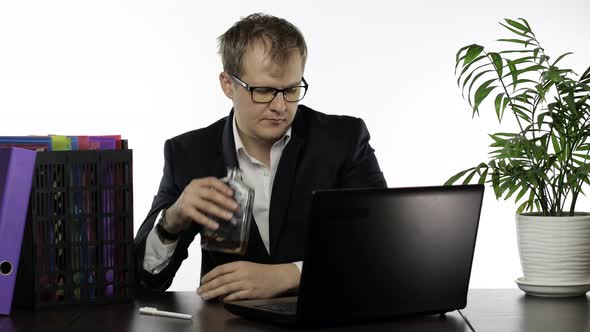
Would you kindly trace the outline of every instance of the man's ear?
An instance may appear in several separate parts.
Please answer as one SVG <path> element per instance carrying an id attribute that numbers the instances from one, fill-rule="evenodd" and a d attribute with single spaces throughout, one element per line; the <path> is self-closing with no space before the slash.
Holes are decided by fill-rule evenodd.
<path id="1" fill-rule="evenodd" d="M 231 77 L 225 72 L 220 72 L 219 77 L 220 85 L 224 93 L 228 98 L 233 100 L 233 83 Z"/>

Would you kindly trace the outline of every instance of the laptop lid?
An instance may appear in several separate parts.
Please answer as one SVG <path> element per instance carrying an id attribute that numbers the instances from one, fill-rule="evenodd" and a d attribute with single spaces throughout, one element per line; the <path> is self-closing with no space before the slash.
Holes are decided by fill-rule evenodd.
<path id="1" fill-rule="evenodd" d="M 268 321 L 281 324 L 326 325 L 364 321 L 413 314 L 442 313 L 465 307 L 484 188 L 483 184 L 457 186 L 375 189 L 352 189 L 317 191 L 313 193 L 309 228 L 298 298 L 279 298 L 228 302 L 224 305 L 230 312 L 251 319 Z M 275 310 L 289 303 L 296 305 L 296 310 Z"/>
<path id="2" fill-rule="evenodd" d="M 305 254 L 297 307 L 297 321 L 305 324 L 342 323 L 418 313 L 442 313 L 465 307 L 484 189 L 484 185 L 466 185 L 414 188 L 360 189 L 315 191 L 312 197 L 311 220 Z"/>

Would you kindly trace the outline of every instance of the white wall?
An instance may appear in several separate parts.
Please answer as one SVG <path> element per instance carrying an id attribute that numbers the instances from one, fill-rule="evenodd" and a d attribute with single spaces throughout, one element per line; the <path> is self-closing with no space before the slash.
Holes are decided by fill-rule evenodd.
<path id="1" fill-rule="evenodd" d="M 134 188 L 135 232 L 147 213 L 160 180 L 163 163 L 163 143 L 165 139 L 189 130 L 205 126 L 226 115 L 231 106 L 218 87 L 217 76 L 222 69 L 216 50 L 216 38 L 241 17 L 259 11 L 287 18 L 302 30 L 308 42 L 309 57 L 305 75 L 311 87 L 304 104 L 326 113 L 355 115 L 364 118 L 372 135 L 372 143 L 390 186 L 438 185 L 458 171 L 485 160 L 490 142 L 486 135 L 499 129 L 491 108 L 487 107 L 480 118 L 472 119 L 468 105 L 462 99 L 453 74 L 455 53 L 460 47 L 474 42 L 494 46 L 493 40 L 506 36 L 498 23 L 503 18 L 526 17 L 548 53 L 555 56 L 570 50 L 576 53 L 563 62 L 581 74 L 590 64 L 590 47 L 586 37 L 590 27 L 590 3 L 586 0 L 411 1 L 397 4 L 393 1 L 238 1 L 103 0 L 97 1 L 19 1 L 0 1 L 0 135 L 57 134 L 124 134 L 134 151 Z M 515 287 L 513 280 L 521 274 L 515 239 L 514 202 L 495 201 L 492 190 L 487 187 L 470 287 Z M 192 290 L 199 284 L 200 248 L 195 240 L 171 290 Z M 580 210 L 590 211 L 587 199 L 581 198 Z"/>

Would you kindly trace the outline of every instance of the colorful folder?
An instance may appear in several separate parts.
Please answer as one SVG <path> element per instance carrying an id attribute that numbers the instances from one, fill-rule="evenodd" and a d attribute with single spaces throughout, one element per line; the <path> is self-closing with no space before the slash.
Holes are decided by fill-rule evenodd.
<path id="1" fill-rule="evenodd" d="M 26 220 L 36 156 L 36 151 L 18 148 L 0 148 L 0 295 L 0 315 L 10 315 L 14 289 L 18 267 L 24 228 Z"/>

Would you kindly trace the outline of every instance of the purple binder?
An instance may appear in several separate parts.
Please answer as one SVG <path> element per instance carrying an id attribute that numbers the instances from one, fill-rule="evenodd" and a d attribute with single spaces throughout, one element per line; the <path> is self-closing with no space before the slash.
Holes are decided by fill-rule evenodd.
<path id="1" fill-rule="evenodd" d="M 36 156 L 36 152 L 19 148 L 0 148 L 0 295 L 0 315 L 10 315 L 12 301 L 20 254 L 24 228 L 27 217 L 27 212 Z"/>

